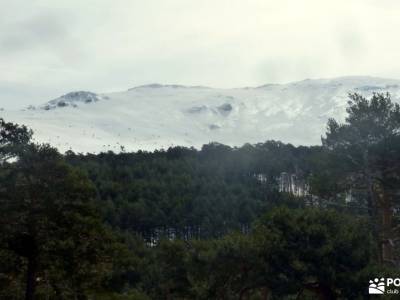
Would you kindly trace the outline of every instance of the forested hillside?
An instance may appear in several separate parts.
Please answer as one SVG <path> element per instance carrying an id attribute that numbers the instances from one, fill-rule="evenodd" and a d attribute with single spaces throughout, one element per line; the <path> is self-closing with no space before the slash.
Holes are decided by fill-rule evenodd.
<path id="1" fill-rule="evenodd" d="M 27 127 L 0 121 L 0 299 L 98 299 L 102 300 L 159 299 L 366 299 L 369 279 L 386 275 L 394 277 L 400 265 L 399 247 L 400 145 L 400 106 L 392 102 L 389 94 L 374 94 L 369 100 L 355 93 L 349 96 L 346 122 L 340 123 L 333 119 L 329 121 L 321 146 L 295 146 L 276 141 L 232 147 L 217 143 L 206 144 L 200 149 L 177 147 L 152 152 L 81 154 L 69 151 L 63 155 L 50 146 L 32 143 L 32 133 Z"/>
<path id="2" fill-rule="evenodd" d="M 110 152 L 97 155 L 77 155 L 71 152 L 67 154 L 66 160 L 73 165 L 85 171 L 97 188 L 99 204 L 108 223 L 123 230 L 132 230 L 140 233 L 148 240 L 156 234 L 166 234 L 186 239 L 220 237 L 231 230 L 247 230 L 255 219 L 277 204 L 287 203 L 296 206 L 302 206 L 303 201 L 279 192 L 278 187 L 281 172 L 297 173 L 305 177 L 309 174 L 312 156 L 321 151 L 320 147 L 309 148 L 292 146 L 273 141 L 255 145 L 246 145 L 240 148 L 232 148 L 219 144 L 204 145 L 200 151 L 193 149 L 177 147 L 163 151 L 114 154 Z"/>

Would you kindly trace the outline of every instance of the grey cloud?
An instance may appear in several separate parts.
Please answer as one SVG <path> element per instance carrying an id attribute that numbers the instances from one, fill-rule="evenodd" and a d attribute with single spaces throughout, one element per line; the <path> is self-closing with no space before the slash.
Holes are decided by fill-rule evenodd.
<path id="1" fill-rule="evenodd" d="M 5 28 L 1 29 L 3 33 L 0 36 L 0 46 L 3 51 L 17 51 L 32 50 L 32 47 L 43 46 L 50 44 L 57 43 L 68 38 L 68 31 L 65 25 L 60 22 L 55 16 L 47 15 L 37 15 L 25 21 L 14 24 L 10 24 Z"/>
<path id="2" fill-rule="evenodd" d="M 31 103 L 36 104 L 60 95 L 76 89 L 105 92 L 153 82 L 221 87 L 254 86 L 272 82 L 284 82 L 303 79 L 307 77 L 328 77 L 354 74 L 391 77 L 400 77 L 400 67 L 397 62 L 400 45 L 396 38 L 397 30 L 400 26 L 400 18 L 393 12 L 400 8 L 400 2 L 389 0 L 378 2 L 373 0 L 335 1 L 305 0 L 301 2 L 286 0 L 279 1 L 253 0 L 243 1 L 235 0 L 206 0 L 198 1 L 176 0 L 67 0 L 19 0 L 7 1 L 6 9 L 0 10 L 0 103 L 5 95 L 21 106 Z M 13 89 L 1 87 L 5 81 L 12 83 Z"/>

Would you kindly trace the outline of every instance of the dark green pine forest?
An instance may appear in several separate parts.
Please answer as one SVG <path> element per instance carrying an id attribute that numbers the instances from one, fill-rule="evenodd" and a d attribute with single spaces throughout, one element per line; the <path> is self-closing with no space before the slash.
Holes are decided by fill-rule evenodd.
<path id="1" fill-rule="evenodd" d="M 33 131 L 23 126 L 0 119 L 0 300 L 33 300 L 72 299 L 76 300 L 215 299 L 263 300 L 268 299 L 367 299 L 369 280 L 378 277 L 398 277 L 400 264 L 399 230 L 400 186 L 400 107 L 392 101 L 390 94 L 375 94 L 369 98 L 350 93 L 345 122 L 329 120 L 320 146 L 295 146 L 276 141 L 232 147 L 216 143 L 207 144 L 200 149 L 177 147 L 152 152 L 83 154 L 70 151 L 62 155 L 50 145 L 33 143 Z"/>

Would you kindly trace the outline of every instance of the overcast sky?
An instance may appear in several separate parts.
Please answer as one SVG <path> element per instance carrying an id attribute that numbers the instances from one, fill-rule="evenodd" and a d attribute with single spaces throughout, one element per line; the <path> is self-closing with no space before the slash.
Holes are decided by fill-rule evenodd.
<path id="1" fill-rule="evenodd" d="M 14 0 L 0 0 L 0 107 L 17 107 L 42 103 L 72 90 L 87 90 L 98 92 L 125 90 L 133 86 L 155 82 L 224 87 L 254 86 L 267 83 L 286 82 L 311 78 L 331 77 L 349 75 L 365 75 L 400 78 L 400 17 L 400 1 L 396 0 L 226 0 Z"/>

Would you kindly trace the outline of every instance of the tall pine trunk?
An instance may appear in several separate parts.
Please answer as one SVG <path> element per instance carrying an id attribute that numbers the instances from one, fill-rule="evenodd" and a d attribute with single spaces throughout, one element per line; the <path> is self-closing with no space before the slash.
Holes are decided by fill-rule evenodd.
<path id="1" fill-rule="evenodd" d="M 269 288 L 265 287 L 261 289 L 262 297 L 263 300 L 269 300 L 270 296 L 270 292 Z"/>
<path id="2" fill-rule="evenodd" d="M 35 255 L 32 255 L 28 256 L 27 277 L 26 287 L 25 300 L 33 300 L 35 295 L 36 285 L 36 281 L 37 263 L 37 259 Z"/>
<path id="3" fill-rule="evenodd" d="M 381 218 L 382 236 L 381 243 L 381 249 L 382 263 L 389 263 L 393 262 L 393 247 L 391 242 L 392 236 L 391 237 L 392 229 L 393 215 L 390 200 L 388 196 L 384 192 L 380 194 Z"/>

